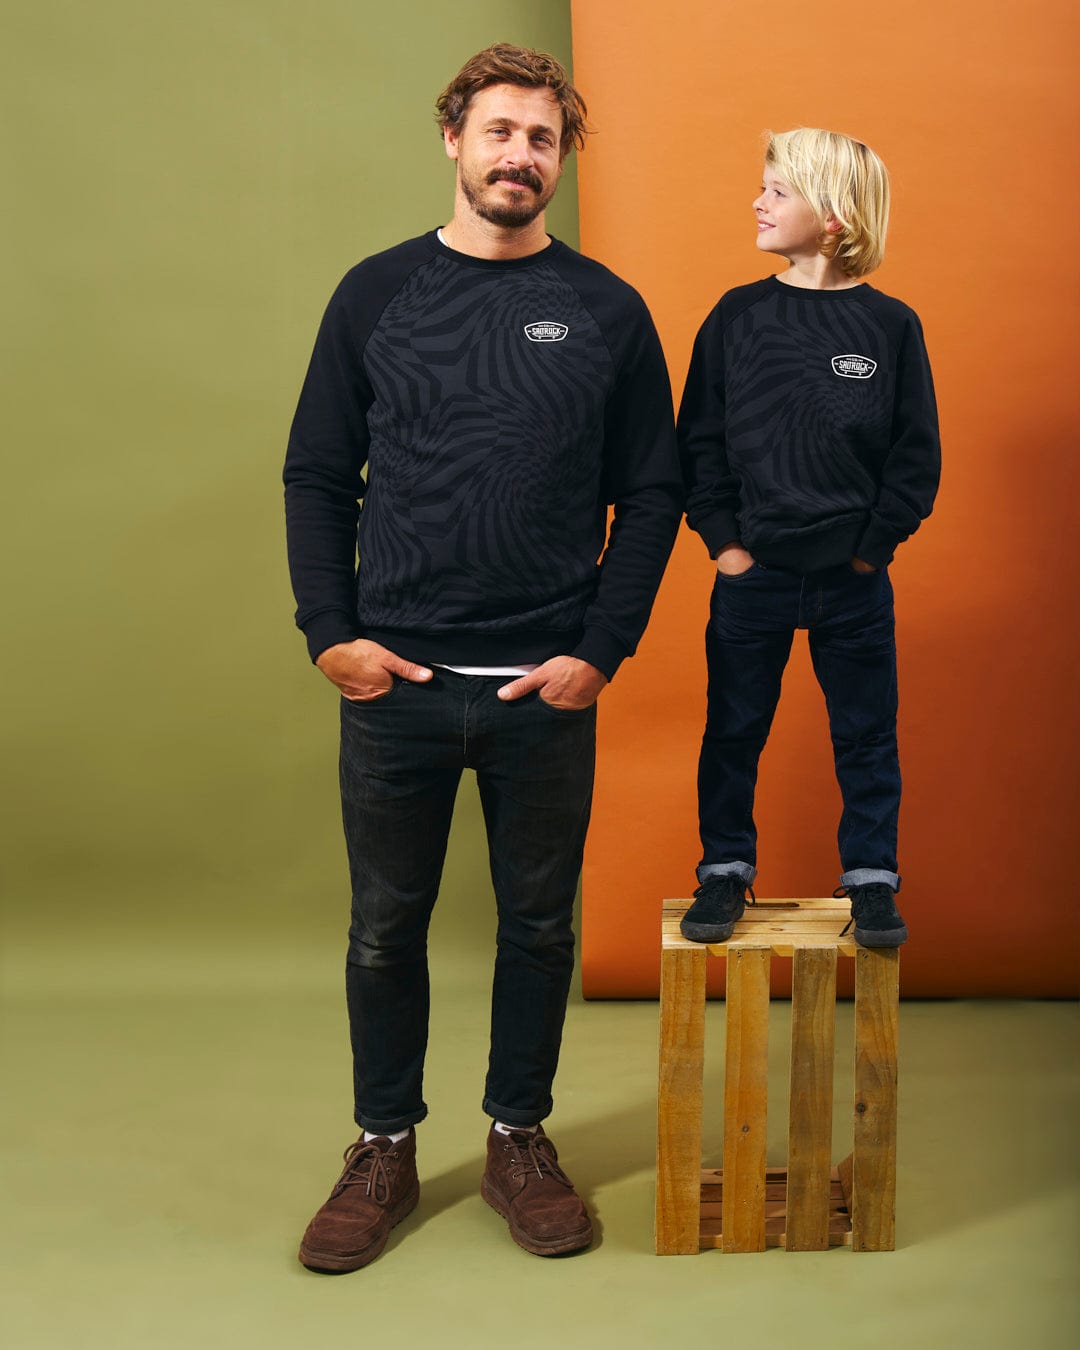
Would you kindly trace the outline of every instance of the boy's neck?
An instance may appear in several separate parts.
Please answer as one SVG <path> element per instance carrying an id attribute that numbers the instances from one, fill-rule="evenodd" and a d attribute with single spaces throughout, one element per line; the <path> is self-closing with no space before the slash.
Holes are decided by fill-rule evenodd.
<path id="1" fill-rule="evenodd" d="M 787 271 L 778 275 L 778 280 L 795 288 L 818 290 L 835 290 L 848 289 L 862 284 L 860 280 L 854 279 L 842 271 L 835 261 L 820 254 L 816 254 L 811 257 L 797 257 L 789 259 L 790 266 Z"/>

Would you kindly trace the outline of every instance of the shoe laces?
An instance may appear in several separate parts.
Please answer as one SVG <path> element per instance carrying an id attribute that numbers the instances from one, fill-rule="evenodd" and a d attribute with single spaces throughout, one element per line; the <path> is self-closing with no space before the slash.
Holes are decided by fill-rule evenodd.
<path id="1" fill-rule="evenodd" d="M 514 1180 L 529 1178 L 533 1172 L 542 1180 L 546 1175 L 572 1190 L 574 1185 L 558 1165 L 555 1147 L 545 1134 L 518 1131 L 506 1137 L 504 1148 L 515 1150 L 516 1169 L 510 1174 Z"/>
<path id="2" fill-rule="evenodd" d="M 363 1185 L 367 1196 L 374 1196 L 377 1202 L 384 1203 L 389 1199 L 391 1178 L 387 1163 L 388 1151 L 380 1150 L 373 1141 L 366 1141 L 361 1138 L 348 1147 L 343 1156 L 346 1165 L 334 1188 L 331 1198 L 338 1196 L 349 1186 Z"/>
<path id="3" fill-rule="evenodd" d="M 887 897 L 891 902 L 893 894 L 892 888 L 883 882 L 873 882 L 858 886 L 854 886 L 849 889 L 839 885 L 833 893 L 833 898 L 850 898 L 852 903 L 852 914 L 839 936 L 845 936 L 856 921 L 856 909 L 864 905 Z"/>
<path id="4" fill-rule="evenodd" d="M 756 905 L 756 897 L 752 888 L 735 874 L 721 874 L 707 877 L 692 893 L 695 900 L 709 889 L 719 889 L 719 884 L 723 883 L 730 888 L 730 898 L 749 898 L 747 904 Z"/>

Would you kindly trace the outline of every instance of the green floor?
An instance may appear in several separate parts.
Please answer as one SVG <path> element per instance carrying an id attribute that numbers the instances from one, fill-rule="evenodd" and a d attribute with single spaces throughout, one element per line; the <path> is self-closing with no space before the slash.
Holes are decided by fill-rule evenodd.
<path id="1" fill-rule="evenodd" d="M 521 1347 L 785 1346 L 1064 1347 L 1080 1343 L 1077 1291 L 1077 1008 L 1071 1004 L 1020 1001 L 903 1004 L 897 1252 L 658 1257 L 651 1254 L 657 1009 L 654 1003 L 572 1003 L 550 1132 L 598 1218 L 596 1245 L 584 1255 L 548 1261 L 519 1251 L 477 1192 L 486 1124 L 478 1108 L 485 1057 L 487 977 L 483 962 L 445 945 L 435 972 L 435 1018 L 426 1091 L 432 1114 L 419 1133 L 421 1204 L 369 1270 L 341 1277 L 318 1277 L 296 1264 L 297 1237 L 331 1183 L 351 1133 L 348 1066 L 337 952 L 329 946 L 240 954 L 236 947 L 187 966 L 175 947 L 166 958 L 111 948 L 111 959 L 49 963 L 44 942 L 12 972 L 5 1029 L 9 1168 L 15 1210 L 5 1225 L 9 1347 L 185 1347 L 346 1345 Z M 787 1003 L 774 1005 L 770 1158 L 784 1157 Z M 706 1162 L 717 1163 L 723 1005 L 709 1007 Z M 844 1058 L 838 1067 L 836 1156 L 840 1157 L 851 1076 Z M 851 1007 L 839 1011 L 838 1044 L 850 1043 Z"/>

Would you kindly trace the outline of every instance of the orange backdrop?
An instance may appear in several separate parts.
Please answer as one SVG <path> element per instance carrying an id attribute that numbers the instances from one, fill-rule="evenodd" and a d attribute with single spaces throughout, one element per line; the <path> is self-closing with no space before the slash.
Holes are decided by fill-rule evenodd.
<path id="1" fill-rule="evenodd" d="M 636 6 L 618 0 L 574 0 L 574 69 L 597 132 L 580 161 L 582 248 L 640 288 L 656 317 L 679 398 L 695 330 L 722 291 L 777 269 L 755 249 L 751 203 L 760 180 L 763 130 L 819 125 L 853 133 L 876 147 L 891 170 L 894 214 L 886 262 L 871 282 L 911 304 L 923 319 L 938 389 L 946 470 L 936 511 L 895 562 L 901 701 L 903 911 L 913 935 L 902 957 L 906 995 L 1075 995 L 1080 901 L 1073 841 L 1077 775 L 1073 517 L 1076 489 L 1078 355 L 1075 6 L 1062 0 L 1009 0 L 992 8 L 959 0 L 910 0 L 892 10 L 868 5 L 842 13 L 784 0 L 754 7 L 699 0 Z M 699 539 L 683 529 L 642 649 L 602 698 L 598 791 L 584 872 L 583 981 L 588 997 L 651 997 L 658 991 L 660 898 L 689 894 L 699 856 L 694 779 L 704 712 L 703 632 L 713 565 Z M 759 785 L 759 896 L 827 895 L 838 880 L 835 833 L 839 810 L 823 703 L 798 636 Z"/>

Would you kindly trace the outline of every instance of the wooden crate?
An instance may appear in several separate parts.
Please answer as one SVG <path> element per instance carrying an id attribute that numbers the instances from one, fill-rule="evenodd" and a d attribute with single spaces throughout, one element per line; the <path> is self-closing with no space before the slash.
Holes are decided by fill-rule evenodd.
<path id="1" fill-rule="evenodd" d="M 673 900 L 664 903 L 662 925 L 656 1237 L 657 1254 L 692 1254 L 706 1247 L 746 1253 L 780 1245 L 790 1250 L 821 1250 L 834 1245 L 850 1245 L 857 1251 L 893 1250 L 895 1243 L 895 1194 L 899 960 L 897 949 L 867 949 L 840 933 L 851 914 L 845 899 L 766 900 L 749 907 L 727 943 L 706 945 L 687 941 L 678 926 L 691 901 Z M 772 955 L 793 959 L 791 1069 L 787 1168 L 766 1167 L 768 1012 Z M 711 955 L 727 961 L 724 1168 L 702 1170 L 702 1097 L 706 961 Z M 855 960 L 855 1093 L 852 1154 L 834 1168 L 831 1158 L 836 969 L 839 956 Z"/>

